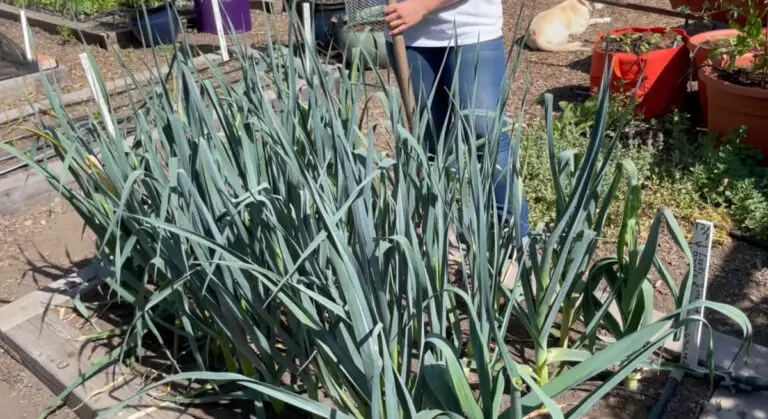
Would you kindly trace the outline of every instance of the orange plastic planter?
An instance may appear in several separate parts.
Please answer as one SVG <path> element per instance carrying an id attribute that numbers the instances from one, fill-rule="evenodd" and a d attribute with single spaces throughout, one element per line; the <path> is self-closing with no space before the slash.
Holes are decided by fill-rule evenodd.
<path id="1" fill-rule="evenodd" d="M 712 48 L 705 43 L 708 41 L 731 38 L 735 38 L 739 33 L 737 30 L 731 29 L 710 31 L 695 35 L 690 38 L 687 45 L 694 57 L 694 61 L 696 68 L 696 74 L 698 74 L 698 70 L 709 60 Z M 708 115 L 708 97 L 705 83 L 698 83 L 699 100 L 701 113 L 703 121 L 707 121 Z M 722 63 L 715 63 L 712 65 L 717 65 Z"/>
<path id="2" fill-rule="evenodd" d="M 689 51 L 686 47 L 689 37 L 683 29 L 670 29 L 682 36 L 683 42 L 675 48 L 653 51 L 639 56 L 628 53 L 605 54 L 598 47 L 606 35 L 601 35 L 597 38 L 593 51 L 590 81 L 592 91 L 596 92 L 601 84 L 603 72 L 606 61 L 615 58 L 611 72 L 611 81 L 612 91 L 616 93 L 634 93 L 638 103 L 636 111 L 647 119 L 656 118 L 667 114 L 676 108 L 681 107 L 684 101 L 687 85 L 687 75 L 690 65 Z M 620 35 L 628 33 L 640 33 L 644 32 L 665 33 L 669 29 L 660 27 L 652 28 L 639 28 L 633 27 L 612 31 L 610 35 Z"/>
<path id="3" fill-rule="evenodd" d="M 670 0 L 671 8 L 676 9 L 683 7 L 688 7 L 690 11 L 695 13 L 702 12 L 706 4 L 710 4 L 708 8 L 711 12 L 718 11 L 711 15 L 713 21 L 729 22 L 729 8 L 735 6 L 742 8 L 742 16 L 739 17 L 738 22 L 743 25 L 746 21 L 743 11 L 747 9 L 750 0 Z M 759 12 L 762 15 L 765 11 L 765 0 L 758 0 Z"/>
<path id="4" fill-rule="evenodd" d="M 763 155 L 768 157 L 768 90 L 735 85 L 713 76 L 711 67 L 704 67 L 699 70 L 699 81 L 705 84 L 709 98 L 708 105 L 708 111 L 709 117 L 707 125 L 710 132 L 715 132 L 720 139 L 743 126 L 749 127 L 747 138 L 743 142 L 761 151 Z M 747 65 L 753 58 L 748 56 L 737 59 L 737 65 Z M 763 163 L 767 162 L 764 156 Z"/>

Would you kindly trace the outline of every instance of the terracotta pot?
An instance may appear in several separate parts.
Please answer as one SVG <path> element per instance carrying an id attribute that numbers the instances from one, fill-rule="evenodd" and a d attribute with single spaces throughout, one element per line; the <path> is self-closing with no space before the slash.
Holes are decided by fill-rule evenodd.
<path id="1" fill-rule="evenodd" d="M 717 133 L 718 140 L 743 126 L 749 127 L 747 138 L 744 143 L 761 151 L 764 156 L 768 156 L 768 89 L 739 86 L 719 79 L 712 74 L 712 68 L 705 66 L 699 70 L 700 81 L 706 85 L 707 93 L 709 97 L 708 108 L 709 119 L 707 125 L 710 132 Z M 754 60 L 751 56 L 745 56 L 737 60 L 737 66 L 747 66 Z"/>
<path id="2" fill-rule="evenodd" d="M 733 6 L 740 6 L 742 10 L 742 16 L 738 19 L 739 23 L 743 25 L 746 21 L 746 17 L 744 11 L 748 8 L 749 0 L 669 0 L 673 9 L 677 9 L 681 7 L 688 7 L 690 11 L 695 13 L 704 11 L 705 5 L 709 3 L 708 11 L 717 12 L 710 15 L 714 21 L 729 22 L 729 9 Z M 760 14 L 765 13 L 765 0 L 757 0 Z"/>
<path id="3" fill-rule="evenodd" d="M 656 118 L 667 114 L 676 108 L 680 108 L 684 102 L 687 86 L 687 76 L 690 66 L 689 50 L 683 45 L 688 41 L 688 34 L 683 29 L 672 29 L 672 31 L 682 36 L 683 42 L 678 47 L 652 51 L 639 56 L 629 53 L 605 54 L 599 47 L 606 34 L 598 36 L 593 49 L 592 64 L 590 76 L 590 84 L 593 92 L 600 89 L 605 63 L 615 57 L 614 64 L 611 70 L 611 90 L 616 93 L 634 93 L 638 103 L 636 111 L 647 119 Z M 627 28 L 610 31 L 611 35 L 648 32 L 666 33 L 668 28 Z"/>
<path id="4" fill-rule="evenodd" d="M 705 32 L 692 36 L 687 44 L 689 49 L 694 56 L 694 62 L 697 67 L 701 67 L 710 57 L 709 57 L 713 49 L 706 44 L 706 41 L 735 38 L 739 33 L 739 31 L 732 29 L 724 29 Z"/>
<path id="5" fill-rule="evenodd" d="M 698 75 L 698 69 L 702 67 L 710 58 L 712 48 L 707 45 L 707 41 L 730 38 L 735 38 L 739 32 L 733 29 L 724 29 L 722 30 L 708 31 L 691 37 L 687 45 L 694 57 L 694 62 L 696 69 L 693 74 Z M 706 90 L 706 85 L 703 83 L 699 83 L 698 88 L 701 114 L 704 122 L 707 122 L 708 112 L 708 98 Z M 723 63 L 712 63 L 717 66 Z"/>

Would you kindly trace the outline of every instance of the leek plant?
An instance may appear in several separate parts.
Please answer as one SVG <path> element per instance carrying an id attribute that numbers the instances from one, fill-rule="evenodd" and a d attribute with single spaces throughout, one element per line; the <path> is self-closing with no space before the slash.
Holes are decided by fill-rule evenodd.
<path id="1" fill-rule="evenodd" d="M 598 324 L 606 328 L 614 339 L 620 339 L 650 324 L 653 320 L 655 290 L 649 279 L 650 270 L 655 266 L 668 290 L 676 298 L 676 307 L 683 307 L 689 304 L 693 269 L 688 270 L 681 282 L 683 292 L 679 293 L 678 286 L 656 256 L 663 226 L 667 230 L 686 258 L 689 267 L 693 266 L 692 254 L 680 227 L 669 210 L 660 210 L 655 218 L 644 246 L 639 243 L 638 219 L 641 207 L 641 192 L 634 166 L 628 162 L 623 167 L 627 177 L 627 190 L 621 227 L 617 244 L 615 256 L 601 259 L 592 266 L 586 279 L 587 291 L 584 296 L 584 319 L 586 323 Z M 627 377 L 626 384 L 629 389 L 637 390 L 639 373 L 633 373 Z M 597 344 L 596 329 L 582 335 L 588 339 L 588 346 L 594 349 Z M 604 308 L 615 307 L 614 311 Z M 601 285 L 605 285 L 604 289 L 600 290 Z M 604 294 L 598 295 L 601 290 Z"/>
<path id="2" fill-rule="evenodd" d="M 113 267 L 108 282 L 114 296 L 136 308 L 132 322 L 121 330 L 124 343 L 119 357 L 139 357 L 148 338 L 163 348 L 173 367 L 168 378 L 148 385 L 141 395 L 172 380 L 204 382 L 196 392 L 171 399 L 180 402 L 243 399 L 252 401 L 255 415 L 284 414 L 289 405 L 319 417 L 392 418 L 520 418 L 544 407 L 555 418 L 565 417 L 553 398 L 611 368 L 611 376 L 567 414 L 579 418 L 629 374 L 641 367 L 653 367 L 652 354 L 682 326 L 697 320 L 680 315 L 700 305 L 726 313 L 750 335 L 748 319 L 735 308 L 711 302 L 697 302 L 621 336 L 597 350 L 548 347 L 554 325 L 566 302 L 577 302 L 585 287 L 582 281 L 615 190 L 603 186 L 618 136 L 606 140 L 607 84 L 601 89 L 599 110 L 587 149 L 577 161 L 573 152 L 556 157 L 550 137 L 553 179 L 558 191 L 558 213 L 555 228 L 538 228 L 525 246 L 517 224 L 505 227 L 496 220 L 493 187 L 496 149 L 504 126 L 500 104 L 490 136 L 475 140 L 473 119 L 453 105 L 452 113 L 458 127 L 440 130 L 436 154 L 430 157 L 422 141 L 430 115 L 417 115 L 414 133 L 406 131 L 395 88 L 384 85 L 371 95 L 341 70 L 330 75 L 315 56 L 299 61 L 272 44 L 260 55 L 234 40 L 235 58 L 242 66 L 242 80 L 231 85 L 214 65 L 212 80 L 202 80 L 192 64 L 189 45 L 184 40 L 173 65 L 178 91 L 172 92 L 163 84 L 137 90 L 133 137 L 122 126 L 111 136 L 96 118 L 85 125 L 75 124 L 62 103 L 58 86 L 45 85 L 57 125 L 40 124 L 39 134 L 51 142 L 78 188 L 69 186 L 64 175 L 7 145 L 2 145 L 47 178 L 98 236 L 100 256 Z M 373 148 L 374 131 L 362 127 L 363 112 L 371 100 L 381 101 L 394 134 L 394 154 L 386 155 Z M 448 250 L 450 225 L 468 241 L 458 279 L 450 275 Z M 522 189 L 518 169 L 522 123 L 513 131 L 511 173 L 516 193 L 507 204 L 519 215 Z M 532 338 L 537 355 L 533 366 L 511 356 L 507 338 L 509 332 Z M 501 285 L 501 277 L 512 254 L 520 266 L 513 290 Z M 514 49 L 503 98 L 520 72 L 522 49 Z M 309 73 L 315 80 L 303 95 L 298 91 L 297 80 Z M 520 331 L 510 327 L 513 317 L 525 326 Z M 127 400 L 102 415 L 111 415 L 131 401 Z M 546 114 L 551 129 L 552 108 Z M 553 377 L 548 370 L 561 365 Z"/>

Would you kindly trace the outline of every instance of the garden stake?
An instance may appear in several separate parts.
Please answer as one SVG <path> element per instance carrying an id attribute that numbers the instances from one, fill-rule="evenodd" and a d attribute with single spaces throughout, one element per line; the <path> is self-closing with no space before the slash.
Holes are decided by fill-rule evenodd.
<path id="1" fill-rule="evenodd" d="M 30 62 L 33 60 L 30 38 L 29 28 L 24 8 L 19 11 L 20 23 L 22 27 L 22 31 L 23 37 L 24 47 L 27 61 Z"/>
<path id="2" fill-rule="evenodd" d="M 410 72 L 407 56 L 405 43 L 402 34 L 391 37 L 393 41 L 395 60 L 395 72 L 397 75 L 397 80 L 404 107 L 407 127 L 412 134 L 414 129 L 413 122 L 413 117 L 415 110 L 414 106 L 415 102 L 413 90 L 411 83 Z M 397 3 L 397 0 L 388 0 L 388 5 L 393 5 Z"/>
<path id="3" fill-rule="evenodd" d="M 714 227 L 712 223 L 707 221 L 697 221 L 695 225 L 693 243 L 691 247 L 693 255 L 693 275 L 691 287 L 691 301 L 694 302 L 700 300 L 706 299 L 707 279 L 708 279 L 710 258 L 712 239 Z M 682 357 L 682 362 L 689 367 L 694 368 L 698 366 L 699 361 L 700 343 L 702 331 L 702 324 L 698 322 L 685 327 Z M 688 313 L 688 315 L 703 318 L 704 314 L 703 308 L 698 308 Z"/>
<path id="4" fill-rule="evenodd" d="M 217 0 L 212 0 L 211 4 L 214 16 L 215 23 L 218 35 L 220 48 L 220 53 L 224 62 L 229 61 L 230 58 L 224 33 L 219 1 Z"/>
<path id="5" fill-rule="evenodd" d="M 92 94 L 97 103 L 101 116 L 106 126 L 107 130 L 113 138 L 115 135 L 115 129 L 104 95 L 96 77 L 96 75 L 92 67 L 87 53 L 81 53 L 79 57 L 87 79 L 91 89 Z"/>

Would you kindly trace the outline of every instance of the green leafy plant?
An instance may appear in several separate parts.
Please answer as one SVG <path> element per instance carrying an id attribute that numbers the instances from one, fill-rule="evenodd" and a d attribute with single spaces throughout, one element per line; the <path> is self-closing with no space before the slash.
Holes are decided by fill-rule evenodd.
<path id="1" fill-rule="evenodd" d="M 61 39 L 62 43 L 70 43 L 76 40 L 76 35 L 74 31 L 70 27 L 62 25 L 57 26 L 57 30 Z"/>
<path id="2" fill-rule="evenodd" d="M 747 345 L 752 331 L 745 315 L 732 307 L 707 301 L 695 302 L 600 347 L 549 347 L 559 314 L 577 318 L 566 305 L 579 300 L 587 271 L 616 189 L 611 163 L 623 130 L 607 135 L 610 77 L 605 76 L 586 148 L 555 154 L 552 96 L 546 96 L 549 168 L 556 195 L 553 223 L 536 228 L 526 243 L 518 231 L 522 188 L 517 157 L 510 163 L 515 193 L 507 203 L 516 215 L 513 225 L 501 225 L 495 216 L 494 181 L 503 114 L 498 107 L 489 136 L 476 140 L 472 118 L 461 129 L 441 131 L 434 156 L 428 156 L 422 141 L 430 115 L 419 115 L 414 133 L 405 129 L 396 91 L 379 79 L 384 91 L 370 94 L 344 72 L 328 73 L 315 55 L 306 62 L 271 44 L 263 55 L 233 40 L 243 79 L 231 84 L 217 67 L 212 67 L 213 80 L 201 80 L 185 41 L 173 66 L 176 90 L 157 80 L 156 87 L 138 89 L 143 108 L 134 102 L 135 135 L 131 137 L 121 128 L 110 134 L 97 119 L 76 125 L 61 102 L 61 93 L 42 80 L 58 123 L 39 128 L 77 183 L 75 190 L 60 172 L 5 144 L 0 144 L 42 174 L 78 212 L 99 240 L 100 255 L 113 270 L 106 281 L 115 296 L 135 309 L 133 320 L 115 333 L 124 340 L 108 361 L 139 355 L 149 339 L 170 359 L 168 378 L 148 385 L 138 396 L 171 381 L 196 381 L 201 387 L 175 401 L 251 400 L 258 416 L 287 414 L 290 406 L 321 417 L 520 418 L 544 407 L 555 419 L 565 417 L 554 398 L 607 370 L 609 377 L 567 414 L 579 418 L 630 374 L 642 367 L 658 368 L 651 355 L 684 326 L 700 320 L 683 315 L 696 306 L 724 312 L 743 328 Z M 368 105 L 380 100 L 394 134 L 394 152 L 388 156 L 374 149 L 374 131 L 361 125 Z M 531 339 L 537 356 L 532 366 L 513 357 L 507 341 L 509 332 Z M 468 243 L 456 277 L 449 265 L 449 229 L 451 225 Z M 519 267 L 512 290 L 500 284 L 513 256 Z M 516 49 L 502 98 L 519 72 L 522 49 Z M 518 123 L 512 133 L 512 156 L 518 156 L 523 134 Z M 299 91 L 297 79 L 312 74 L 316 83 Z M 465 122 L 466 113 L 452 105 L 453 118 Z M 101 415 L 110 416 L 132 400 L 127 400 Z M 586 328 L 588 336 L 598 325 L 594 321 Z"/>
<path id="3" fill-rule="evenodd" d="M 144 7 L 148 8 L 158 6 L 164 4 L 167 0 L 35 0 L 31 2 L 22 0 L 14 0 L 13 3 L 18 7 L 23 7 L 50 12 L 78 20 L 83 20 L 93 16 L 105 13 L 113 13 L 118 12 L 120 8 L 140 8 Z"/>
<path id="4" fill-rule="evenodd" d="M 627 176 L 628 186 L 620 234 L 616 249 L 616 256 L 600 259 L 590 269 L 586 282 L 586 292 L 584 296 L 584 321 L 588 324 L 599 324 L 607 329 L 613 339 L 620 339 L 645 327 L 653 321 L 654 300 L 655 290 L 648 278 L 654 266 L 658 267 L 657 271 L 663 279 L 670 293 L 676 298 L 678 307 L 685 306 L 689 300 L 692 269 L 688 272 L 681 282 L 684 293 L 680 293 L 674 280 L 656 256 L 663 226 L 666 228 L 685 255 L 689 267 L 693 265 L 692 255 L 687 245 L 685 236 L 669 210 L 659 211 L 652 225 L 644 246 L 640 244 L 640 232 L 638 219 L 641 206 L 641 191 L 637 179 L 636 168 L 628 160 L 621 164 Z M 625 382 L 628 388 L 637 391 L 640 374 L 636 372 L 626 376 Z M 584 334 L 589 348 L 597 348 L 597 330 Z M 612 304 L 616 311 L 608 310 Z M 603 314 L 601 319 L 597 313 Z"/>
<path id="5" fill-rule="evenodd" d="M 604 49 L 612 51 L 629 53 L 642 54 L 652 51 L 666 48 L 664 34 L 658 33 L 649 34 L 644 32 L 634 32 L 622 34 L 610 34 L 605 37 L 605 44 Z M 673 45 L 681 45 L 683 41 L 681 35 L 676 35 Z M 614 41 L 615 45 L 609 45 L 608 41 Z"/>
<path id="6" fill-rule="evenodd" d="M 746 19 L 743 25 L 736 18 L 744 11 L 738 7 L 734 7 L 729 23 L 730 28 L 740 31 L 736 37 L 728 39 L 728 43 L 712 50 L 711 56 L 714 61 L 723 62 L 722 69 L 729 73 L 740 71 L 746 71 L 759 81 L 758 86 L 762 88 L 767 88 L 766 83 L 768 79 L 768 44 L 766 40 L 766 32 L 764 28 L 765 17 L 761 15 L 754 0 L 749 0 L 745 13 Z M 739 59 L 746 56 L 751 56 L 750 64 L 746 65 L 739 65 Z"/>

